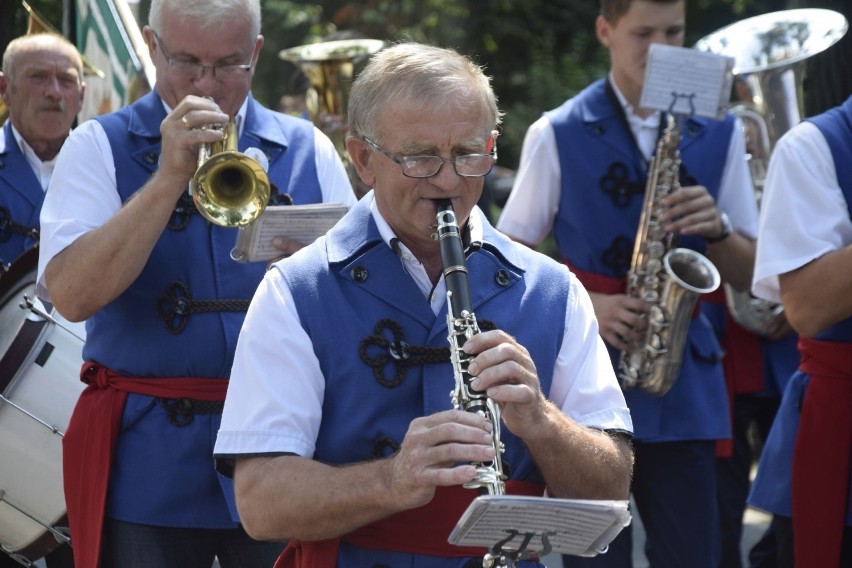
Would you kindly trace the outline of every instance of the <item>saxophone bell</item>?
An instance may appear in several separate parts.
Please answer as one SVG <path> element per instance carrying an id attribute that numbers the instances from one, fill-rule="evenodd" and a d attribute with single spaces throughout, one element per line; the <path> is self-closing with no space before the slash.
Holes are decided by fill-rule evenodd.
<path id="1" fill-rule="evenodd" d="M 680 137 L 674 117 L 668 114 L 668 124 L 658 144 L 649 173 L 631 265 L 628 275 L 627 295 L 644 300 L 651 305 L 643 341 L 633 345 L 621 354 L 618 366 L 618 374 L 624 388 L 639 388 L 655 396 L 662 396 L 671 389 L 679 375 L 688 328 L 699 296 L 717 289 L 721 281 L 718 271 L 709 259 L 694 250 L 673 247 L 674 235 L 662 233 L 660 217 L 664 209 L 663 202 L 666 196 L 681 188 L 678 180 L 680 161 L 678 148 Z"/>

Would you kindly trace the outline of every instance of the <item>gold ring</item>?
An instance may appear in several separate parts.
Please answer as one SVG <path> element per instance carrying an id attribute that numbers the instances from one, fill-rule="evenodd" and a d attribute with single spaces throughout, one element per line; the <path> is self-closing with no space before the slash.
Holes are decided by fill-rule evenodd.
<path id="1" fill-rule="evenodd" d="M 181 119 L 182 122 L 186 129 L 188 130 L 192 128 L 188 120 L 186 115 L 184 115 Z"/>

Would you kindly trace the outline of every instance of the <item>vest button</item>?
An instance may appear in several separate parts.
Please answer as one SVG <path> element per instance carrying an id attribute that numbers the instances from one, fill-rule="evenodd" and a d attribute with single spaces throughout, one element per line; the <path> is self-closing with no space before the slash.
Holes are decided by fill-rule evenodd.
<path id="1" fill-rule="evenodd" d="M 157 154 L 153 152 L 146 152 L 144 158 L 145 161 L 149 164 L 153 164 L 157 162 L 158 158 Z"/>
<path id="2" fill-rule="evenodd" d="M 508 272 L 504 269 L 499 269 L 495 276 L 495 282 L 501 287 L 507 287 L 510 283 L 511 280 Z"/>
<path id="3" fill-rule="evenodd" d="M 392 342 L 388 347 L 388 351 L 391 356 L 396 360 L 407 360 L 410 356 L 411 350 L 410 345 L 406 342 L 401 340 Z"/>
<path id="4" fill-rule="evenodd" d="M 353 280 L 358 283 L 362 283 L 366 281 L 368 277 L 368 270 L 364 267 L 359 265 L 355 267 L 350 271 L 350 275 Z"/>

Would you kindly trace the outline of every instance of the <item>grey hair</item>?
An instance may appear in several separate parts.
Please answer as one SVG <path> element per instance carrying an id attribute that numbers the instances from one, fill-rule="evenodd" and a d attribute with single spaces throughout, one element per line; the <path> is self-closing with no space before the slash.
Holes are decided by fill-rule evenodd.
<path id="1" fill-rule="evenodd" d="M 252 38 L 260 34 L 261 26 L 261 13 L 260 0 L 152 0 L 150 7 L 148 19 L 149 26 L 159 32 L 164 22 L 164 12 L 168 17 L 185 18 L 200 23 L 203 29 L 220 27 L 236 16 L 243 16 L 248 17 L 252 25 Z"/>
<path id="2" fill-rule="evenodd" d="M 53 47 L 61 49 L 65 49 L 74 61 L 74 65 L 78 71 L 79 81 L 82 82 L 83 78 L 83 66 L 82 59 L 79 52 L 75 46 L 63 36 L 57 34 L 45 32 L 45 33 L 32 34 L 18 37 L 9 42 L 3 55 L 2 62 L 2 70 L 8 81 L 12 84 L 14 75 L 14 68 L 17 57 L 22 50 L 29 45 L 34 43 L 39 44 L 44 48 Z"/>
<path id="3" fill-rule="evenodd" d="M 365 136 L 380 142 L 375 130 L 378 112 L 390 101 L 401 100 L 426 108 L 435 108 L 454 95 L 459 95 L 470 99 L 471 104 L 478 104 L 488 116 L 493 128 L 500 123 L 502 115 L 497 106 L 497 99 L 491 86 L 490 79 L 476 63 L 454 50 L 416 43 L 400 43 L 384 49 L 374 55 L 354 81 L 350 93 L 348 112 L 350 133 L 354 136 Z"/>

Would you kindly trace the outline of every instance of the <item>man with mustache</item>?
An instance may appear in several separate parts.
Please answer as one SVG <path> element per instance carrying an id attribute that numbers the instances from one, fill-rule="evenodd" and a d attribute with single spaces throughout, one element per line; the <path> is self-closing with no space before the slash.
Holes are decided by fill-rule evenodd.
<path id="1" fill-rule="evenodd" d="M 9 110 L 9 118 L 3 126 L 0 138 L 0 278 L 4 269 L 27 250 L 37 245 L 39 233 L 39 215 L 58 152 L 66 139 L 81 108 L 85 89 L 82 59 L 75 46 L 61 36 L 46 33 L 23 36 L 12 40 L 4 52 L 0 77 L 0 97 Z M 69 546 L 63 546 L 47 556 L 47 565 L 54 568 L 73 565 Z M 0 552 L 0 568 L 21 566 L 18 562 Z"/>
<path id="2" fill-rule="evenodd" d="M 0 170 L 0 261 L 5 266 L 38 242 L 39 213 L 58 152 L 68 135 L 82 104 L 85 89 L 81 58 L 75 47 L 62 37 L 52 34 L 36 34 L 17 38 L 10 42 L 4 54 L 2 71 L 0 75 L 0 95 L 10 114 L 0 137 L 0 158 L 4 165 Z"/>

